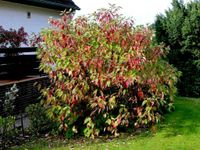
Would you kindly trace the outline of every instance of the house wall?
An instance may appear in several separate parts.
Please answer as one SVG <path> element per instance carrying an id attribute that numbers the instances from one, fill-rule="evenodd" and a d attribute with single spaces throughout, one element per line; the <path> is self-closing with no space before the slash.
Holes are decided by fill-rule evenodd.
<path id="1" fill-rule="evenodd" d="M 28 34 L 31 34 L 32 32 L 37 33 L 39 33 L 42 27 L 43 28 L 48 27 L 48 18 L 51 17 L 58 17 L 60 13 L 60 11 L 49 9 L 32 6 L 20 4 L 9 2 L 5 2 L 0 0 L 0 26 L 4 26 L 2 27 L 6 29 L 12 28 L 17 29 L 23 26 L 25 30 Z M 31 15 L 29 19 L 28 17 L 28 13 L 29 11 Z"/>

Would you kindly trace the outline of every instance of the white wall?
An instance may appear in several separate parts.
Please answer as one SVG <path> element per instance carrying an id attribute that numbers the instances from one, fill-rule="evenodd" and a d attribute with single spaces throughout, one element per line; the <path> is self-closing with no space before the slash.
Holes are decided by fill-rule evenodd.
<path id="1" fill-rule="evenodd" d="M 6 29 L 12 28 L 17 29 L 23 26 L 28 34 L 31 34 L 32 32 L 37 33 L 39 33 L 42 27 L 43 28 L 48 27 L 48 19 L 50 16 L 55 17 L 57 16 L 58 17 L 60 13 L 60 11 L 49 9 L 37 7 L 26 5 L 8 2 L 5 2 L 0 0 L 0 26 L 4 26 L 2 27 Z M 31 18 L 27 18 L 27 13 L 30 12 L 31 14 Z"/>

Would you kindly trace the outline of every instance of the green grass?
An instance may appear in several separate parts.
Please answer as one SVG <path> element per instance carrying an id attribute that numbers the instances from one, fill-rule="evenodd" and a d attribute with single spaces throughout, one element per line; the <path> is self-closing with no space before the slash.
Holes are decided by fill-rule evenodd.
<path id="1" fill-rule="evenodd" d="M 72 149 L 83 150 L 127 150 L 200 150 L 200 98 L 196 99 L 192 98 L 188 98 L 178 97 L 175 102 L 176 111 L 165 116 L 165 120 L 163 123 L 159 124 L 154 128 L 150 129 L 150 130 L 137 135 L 125 134 L 121 135 L 119 138 L 111 139 L 100 138 L 95 140 L 87 139 L 71 140 L 67 141 L 61 140 L 56 140 L 40 139 L 24 145 L 20 147 L 16 147 L 13 149 L 19 149 L 26 150 L 24 149 L 35 150 L 45 150 L 49 149 L 62 150 Z"/>

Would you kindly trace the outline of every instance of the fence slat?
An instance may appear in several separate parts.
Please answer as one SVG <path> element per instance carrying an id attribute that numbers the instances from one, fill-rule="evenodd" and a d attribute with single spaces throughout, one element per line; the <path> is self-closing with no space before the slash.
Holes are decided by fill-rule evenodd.
<path id="1" fill-rule="evenodd" d="M 12 79 L 26 76 L 31 75 L 41 75 L 41 72 L 39 72 L 39 60 L 37 59 L 36 52 L 36 48 L 34 47 L 30 47 L 32 48 L 1 48 L 0 51 L 0 79 Z"/>
<path id="2" fill-rule="evenodd" d="M 19 48 L 0 48 L 0 54 L 5 53 L 14 53 L 19 52 L 17 53 L 30 52 L 35 52 L 36 51 L 36 47 L 21 47 Z"/>

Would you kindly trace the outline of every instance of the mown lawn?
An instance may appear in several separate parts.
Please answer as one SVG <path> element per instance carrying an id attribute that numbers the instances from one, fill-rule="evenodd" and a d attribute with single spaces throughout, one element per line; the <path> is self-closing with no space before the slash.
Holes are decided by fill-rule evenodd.
<path id="1" fill-rule="evenodd" d="M 200 98 L 188 98 L 178 97 L 175 102 L 176 111 L 172 113 L 166 115 L 165 121 L 159 124 L 155 127 L 149 130 L 136 135 L 135 134 L 122 134 L 119 138 L 111 139 L 99 138 L 95 140 L 87 139 L 71 140 L 67 141 L 61 140 L 40 139 L 26 144 L 20 147 L 15 147 L 12 149 L 29 150 L 45 150 L 49 149 L 62 150 L 72 149 L 83 150 L 199 150 L 200 148 Z"/>

